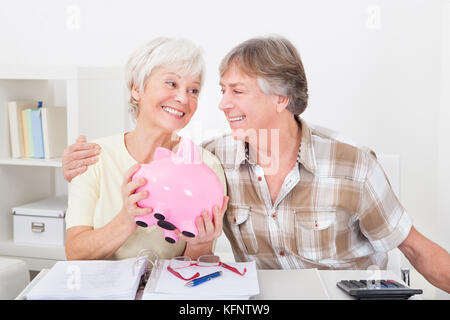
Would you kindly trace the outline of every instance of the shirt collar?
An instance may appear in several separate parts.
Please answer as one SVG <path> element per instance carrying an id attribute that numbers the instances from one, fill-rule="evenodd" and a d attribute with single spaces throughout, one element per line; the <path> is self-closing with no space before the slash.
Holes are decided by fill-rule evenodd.
<path id="1" fill-rule="evenodd" d="M 298 159 L 297 157 L 297 162 L 303 165 L 306 169 L 312 173 L 317 173 L 317 166 L 315 154 L 313 146 L 312 136 L 310 127 L 307 124 L 302 118 L 298 117 L 299 122 L 301 123 L 302 137 Z"/>
<path id="2" fill-rule="evenodd" d="M 304 120 L 299 117 L 295 119 L 301 124 L 302 138 L 301 144 L 297 156 L 297 163 L 302 165 L 309 171 L 313 173 L 317 172 L 317 167 L 315 159 L 315 155 L 312 142 L 311 130 Z M 236 169 L 245 162 L 247 162 L 252 165 L 256 165 L 256 162 L 253 160 L 254 156 L 251 149 L 246 141 L 239 140 L 238 142 L 235 163 L 235 169 Z"/>
<path id="3" fill-rule="evenodd" d="M 250 150 L 248 142 L 240 140 L 237 143 L 237 149 L 235 163 L 235 169 L 237 169 L 242 163 L 247 162 L 252 165 L 255 165 L 255 162 L 252 161 L 249 156 Z"/>

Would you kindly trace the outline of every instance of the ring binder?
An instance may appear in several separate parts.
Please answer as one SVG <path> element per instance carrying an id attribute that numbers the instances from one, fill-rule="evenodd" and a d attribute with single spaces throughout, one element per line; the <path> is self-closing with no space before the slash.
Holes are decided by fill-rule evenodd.
<path id="1" fill-rule="evenodd" d="M 146 261 L 144 262 L 148 265 L 145 266 L 145 271 L 142 276 L 140 282 L 139 286 L 139 290 L 144 288 L 148 281 L 152 272 L 156 265 L 158 265 L 160 260 L 159 257 L 153 250 L 149 249 L 143 249 L 138 252 L 138 253 L 134 262 L 133 267 L 133 275 L 135 275 L 138 269 L 139 263 L 141 261 Z"/>

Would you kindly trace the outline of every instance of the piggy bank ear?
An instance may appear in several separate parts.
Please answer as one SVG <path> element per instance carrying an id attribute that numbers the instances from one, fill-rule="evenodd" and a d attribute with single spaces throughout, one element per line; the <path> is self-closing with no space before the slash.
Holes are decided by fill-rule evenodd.
<path id="1" fill-rule="evenodd" d="M 171 157 L 172 153 L 171 151 L 165 148 L 159 147 L 155 149 L 153 160 L 158 160 L 166 158 Z"/>
<path id="2" fill-rule="evenodd" d="M 202 163 L 202 159 L 200 150 L 194 142 L 187 138 L 181 138 L 181 139 L 178 150 L 176 154 L 178 157 L 182 159 L 183 163 L 188 164 L 200 164 Z"/>

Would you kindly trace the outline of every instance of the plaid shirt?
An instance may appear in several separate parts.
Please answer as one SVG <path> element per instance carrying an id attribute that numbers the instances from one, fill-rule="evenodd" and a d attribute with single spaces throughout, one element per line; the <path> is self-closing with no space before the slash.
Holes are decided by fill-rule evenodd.
<path id="1" fill-rule="evenodd" d="M 365 269 L 374 264 L 385 270 L 387 263 L 387 252 L 402 243 L 409 233 L 413 223 L 394 193 L 384 172 L 376 159 L 375 153 L 369 149 L 348 144 L 333 138 L 329 131 L 308 126 L 304 120 L 300 118 L 302 137 L 297 163 L 285 179 L 276 200 L 273 205 L 262 167 L 256 164 L 246 142 L 234 140 L 230 134 L 203 143 L 203 147 L 215 154 L 222 163 L 226 176 L 229 201 L 228 209 L 224 218 L 224 231 L 232 246 L 236 261 L 255 261 L 259 269 L 288 269 L 307 268 L 330 269 Z"/>

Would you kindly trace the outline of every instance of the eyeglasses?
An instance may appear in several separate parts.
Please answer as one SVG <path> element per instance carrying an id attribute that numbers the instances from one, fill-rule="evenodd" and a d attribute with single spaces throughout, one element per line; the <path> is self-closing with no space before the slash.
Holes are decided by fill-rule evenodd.
<path id="1" fill-rule="evenodd" d="M 206 267 L 211 267 L 220 266 L 233 272 L 241 276 L 242 276 L 246 273 L 247 269 L 245 267 L 243 272 L 241 273 L 238 269 L 228 265 L 220 261 L 220 257 L 213 255 L 203 255 L 198 258 L 196 262 L 193 262 L 189 257 L 185 256 L 176 257 L 170 260 L 169 266 L 167 266 L 167 270 L 179 278 L 186 281 L 194 279 L 200 276 L 198 272 L 189 278 L 185 278 L 178 272 L 174 270 L 179 269 L 186 268 L 191 266 Z"/>

